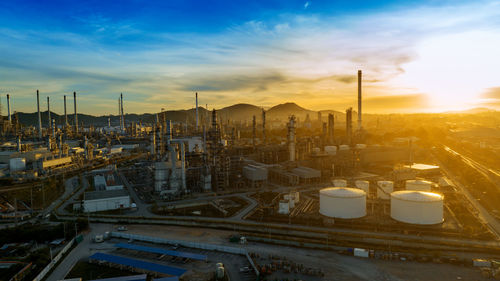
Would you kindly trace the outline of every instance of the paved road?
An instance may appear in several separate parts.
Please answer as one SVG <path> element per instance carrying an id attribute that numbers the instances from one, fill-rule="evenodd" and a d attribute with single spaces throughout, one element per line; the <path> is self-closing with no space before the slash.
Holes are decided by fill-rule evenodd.
<path id="1" fill-rule="evenodd" d="M 112 230 L 113 225 L 95 224 L 91 224 L 89 232 L 84 234 L 84 240 L 73 249 L 59 264 L 48 277 L 45 281 L 56 281 L 65 279 L 65 277 L 70 271 L 73 266 L 79 261 L 86 258 L 92 254 L 97 251 L 103 251 L 108 249 L 112 246 L 106 243 L 102 243 L 98 244 L 92 242 L 92 237 L 97 234 L 102 234 L 106 231 Z"/>

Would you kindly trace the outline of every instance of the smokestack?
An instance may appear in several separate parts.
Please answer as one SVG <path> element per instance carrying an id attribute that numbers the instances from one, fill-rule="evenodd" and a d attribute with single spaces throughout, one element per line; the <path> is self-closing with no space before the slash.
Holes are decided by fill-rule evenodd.
<path id="1" fill-rule="evenodd" d="M 329 143 L 330 145 L 334 144 L 334 116 L 333 114 L 329 114 L 328 117 L 328 137 Z"/>
<path id="2" fill-rule="evenodd" d="M 292 115 L 289 119 L 288 130 L 288 142 L 289 156 L 289 160 L 291 161 L 295 161 L 295 143 L 296 139 L 295 134 L 295 125 L 296 127 L 295 120 L 295 116 Z"/>
<path id="3" fill-rule="evenodd" d="M 215 130 L 216 130 L 217 126 L 217 114 L 215 109 L 213 109 L 212 114 L 212 129 Z"/>
<path id="4" fill-rule="evenodd" d="M 346 110 L 346 128 L 347 144 L 351 145 L 352 143 L 352 108 L 350 108 Z"/>
<path id="5" fill-rule="evenodd" d="M 121 114 L 122 118 L 121 116 L 122 126 L 121 124 L 122 128 L 122 132 L 125 128 L 125 122 L 124 118 L 123 105 L 123 96 L 121 92 L 120 97 L 120 102 Z"/>
<path id="6" fill-rule="evenodd" d="M 181 142 L 180 145 L 180 150 L 181 156 L 180 154 L 181 166 L 181 173 L 182 189 L 185 190 L 187 189 L 186 180 L 186 172 L 185 153 L 185 147 L 184 142 Z"/>
<path id="7" fill-rule="evenodd" d="M 266 124 L 266 113 L 263 109 L 262 112 L 262 128 L 263 140 L 263 144 L 267 143 L 266 142 L 266 130 L 265 132 Z"/>
<path id="8" fill-rule="evenodd" d="M 123 130 L 122 125 L 122 121 L 121 106 L 120 98 L 118 98 L 118 112 L 120 128 L 121 132 Z"/>
<path id="9" fill-rule="evenodd" d="M 358 130 L 361 130 L 362 128 L 362 70 L 358 70 Z"/>
<path id="10" fill-rule="evenodd" d="M 51 125 L 52 129 L 52 135 L 55 139 L 56 135 L 56 128 L 55 119 L 50 120 L 52 121 L 52 127 Z"/>
<path id="11" fill-rule="evenodd" d="M 10 102 L 10 97 L 8 93 L 7 96 L 7 103 L 8 117 L 8 121 L 10 125 L 12 122 L 11 117 Z"/>
<path id="12" fill-rule="evenodd" d="M 68 123 L 67 111 L 66 102 L 66 95 L 64 95 L 64 109 L 65 123 L 65 127 L 67 127 Z"/>
<path id="13" fill-rule="evenodd" d="M 253 147 L 255 150 L 256 142 L 256 117 L 257 116 L 253 115 L 252 128 L 252 141 Z"/>
<path id="14" fill-rule="evenodd" d="M 196 101 L 196 111 L 195 109 L 196 115 L 196 131 L 198 131 L 199 127 L 199 121 L 198 117 L 199 119 L 198 110 L 198 94 L 196 91 L 195 95 Z"/>
<path id="15" fill-rule="evenodd" d="M 74 99 L 74 115 L 76 116 L 74 116 L 75 132 L 78 133 L 78 120 L 77 109 L 76 92 L 73 93 Z"/>
<path id="16" fill-rule="evenodd" d="M 48 115 L 48 132 L 50 132 L 50 130 L 52 127 L 52 123 L 50 109 L 50 102 L 49 97 L 47 97 L 47 101 Z"/>
<path id="17" fill-rule="evenodd" d="M 39 90 L 37 90 L 37 103 L 38 119 L 38 127 L 39 133 L 38 131 L 39 137 L 40 140 L 42 137 L 42 130 L 41 115 L 40 111 L 39 96 Z"/>

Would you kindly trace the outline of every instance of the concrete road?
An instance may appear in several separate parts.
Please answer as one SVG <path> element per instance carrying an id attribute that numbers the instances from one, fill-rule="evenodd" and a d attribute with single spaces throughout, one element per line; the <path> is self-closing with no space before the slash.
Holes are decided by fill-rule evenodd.
<path id="1" fill-rule="evenodd" d="M 113 225 L 95 224 L 91 224 L 89 232 L 84 234 L 84 238 L 82 242 L 75 247 L 59 264 L 48 277 L 46 280 L 49 281 L 56 281 L 65 279 L 65 276 L 70 272 L 72 267 L 79 261 L 86 258 L 91 255 L 95 252 L 100 251 L 104 251 L 108 249 L 112 246 L 106 243 L 92 243 L 92 237 L 97 234 L 102 234 L 106 231 L 112 230 Z"/>

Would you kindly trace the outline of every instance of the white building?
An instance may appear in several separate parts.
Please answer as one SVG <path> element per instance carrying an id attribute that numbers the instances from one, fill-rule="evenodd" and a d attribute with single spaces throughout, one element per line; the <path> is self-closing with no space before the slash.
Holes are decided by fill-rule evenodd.
<path id="1" fill-rule="evenodd" d="M 124 190 L 110 190 L 108 191 L 100 191 L 86 192 L 83 202 L 83 208 L 84 212 L 94 212 L 111 210 L 122 209 L 131 207 L 131 200 L 129 194 Z"/>

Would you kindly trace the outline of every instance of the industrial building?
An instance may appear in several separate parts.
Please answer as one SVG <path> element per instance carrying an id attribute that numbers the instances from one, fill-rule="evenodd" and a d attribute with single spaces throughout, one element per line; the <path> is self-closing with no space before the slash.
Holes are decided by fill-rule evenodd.
<path id="1" fill-rule="evenodd" d="M 84 199 L 82 202 L 83 212 L 95 212 L 113 210 L 122 209 L 126 209 L 131 207 L 131 200 L 129 194 L 125 190 L 121 189 L 122 190 L 97 191 L 89 192 L 85 192 Z"/>

